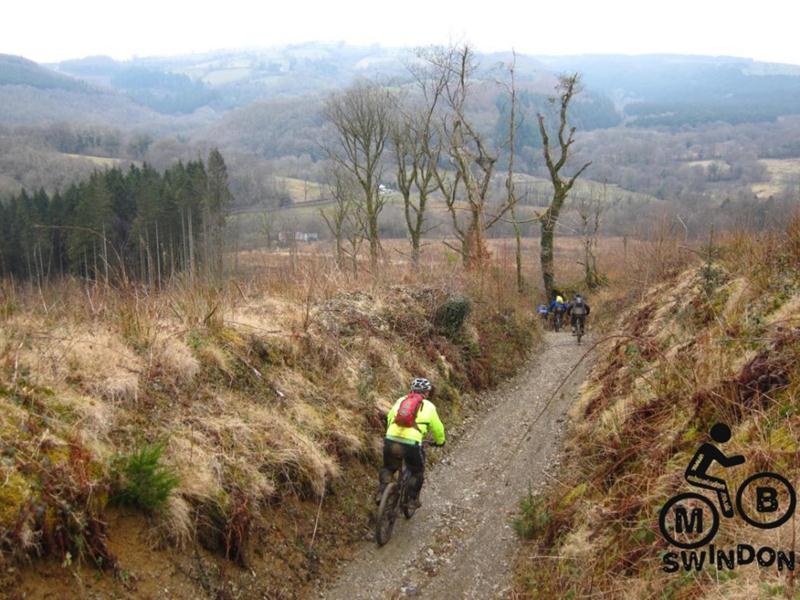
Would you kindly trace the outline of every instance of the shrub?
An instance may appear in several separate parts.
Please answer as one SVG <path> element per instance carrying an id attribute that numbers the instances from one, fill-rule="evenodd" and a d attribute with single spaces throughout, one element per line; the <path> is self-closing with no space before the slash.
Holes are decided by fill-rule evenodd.
<path id="1" fill-rule="evenodd" d="M 444 334 L 447 338 L 453 339 L 457 338 L 465 321 L 470 313 L 472 307 L 469 299 L 462 297 L 447 300 L 437 308 L 433 321 L 436 328 Z"/>
<path id="2" fill-rule="evenodd" d="M 113 470 L 113 489 L 111 502 L 122 505 L 135 506 L 150 512 L 158 511 L 164 508 L 171 492 L 180 481 L 172 469 L 160 463 L 164 447 L 163 443 L 149 445 L 145 444 L 139 450 L 127 455 L 116 458 Z"/>
<path id="3" fill-rule="evenodd" d="M 546 508 L 544 500 L 542 496 L 536 496 L 529 490 L 528 494 L 520 503 L 520 516 L 514 519 L 513 526 L 518 536 L 523 539 L 530 540 L 540 536 L 550 521 L 550 514 Z"/>

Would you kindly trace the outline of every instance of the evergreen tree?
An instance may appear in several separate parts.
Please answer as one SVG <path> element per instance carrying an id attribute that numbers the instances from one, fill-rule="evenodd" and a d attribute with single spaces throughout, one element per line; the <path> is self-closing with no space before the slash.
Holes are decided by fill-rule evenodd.
<path id="1" fill-rule="evenodd" d="M 116 168 L 94 173 L 89 179 L 52 196 L 41 190 L 32 195 L 24 190 L 0 205 L 0 276 L 43 279 L 68 273 L 94 278 L 126 279 L 132 275 L 159 285 L 176 270 L 193 269 L 199 263 L 204 264 L 209 274 L 221 275 L 225 216 L 232 199 L 228 186 L 227 168 L 220 152 L 214 149 L 209 156 L 208 171 L 202 160 L 176 164 L 162 174 L 146 164 L 141 167 L 133 166 L 126 172 Z"/>
<path id="2" fill-rule="evenodd" d="M 74 211 L 68 239 L 68 255 L 71 269 L 85 277 L 97 278 L 98 252 L 102 251 L 103 232 L 111 229 L 113 224 L 113 206 L 112 197 L 108 189 L 104 173 L 95 172 L 90 178 L 88 182 L 80 186 L 81 194 Z"/>
<path id="3" fill-rule="evenodd" d="M 216 148 L 209 153 L 204 210 L 204 225 L 203 223 L 205 258 L 209 271 L 216 276 L 221 276 L 223 266 L 222 262 L 224 250 L 224 232 L 227 209 L 232 200 L 228 185 L 227 167 L 220 153 Z"/>

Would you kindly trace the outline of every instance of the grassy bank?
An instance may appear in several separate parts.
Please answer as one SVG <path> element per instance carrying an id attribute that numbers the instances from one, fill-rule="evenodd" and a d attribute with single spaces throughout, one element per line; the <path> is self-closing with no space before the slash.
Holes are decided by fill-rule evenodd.
<path id="1" fill-rule="evenodd" d="M 277 264 L 264 274 L 215 286 L 196 281 L 175 281 L 163 290 L 117 289 L 75 281 L 24 288 L 5 282 L 0 293 L 0 482 L 0 555 L 4 564 L 0 589 L 69 594 L 87 588 L 134 594 L 160 593 L 168 587 L 176 597 L 196 596 L 198 589 L 219 597 L 294 597 L 317 578 L 325 578 L 368 529 L 369 502 L 379 458 L 384 412 L 415 376 L 427 376 L 436 383 L 436 402 L 448 427 L 457 424 L 469 407 L 469 393 L 494 385 L 520 365 L 537 337 L 529 302 L 514 294 L 512 274 L 498 268 L 477 279 L 449 268 L 450 275 L 414 273 L 392 266 L 377 279 L 348 278 L 334 270 L 324 256 Z"/>
<path id="2" fill-rule="evenodd" d="M 658 513 L 668 498 L 691 487 L 683 479 L 683 471 L 715 422 L 730 424 L 733 438 L 721 448 L 727 455 L 744 454 L 747 463 L 724 472 L 731 490 L 735 491 L 748 475 L 765 470 L 779 472 L 795 483 L 800 475 L 800 403 L 798 399 L 800 352 L 800 224 L 796 220 L 782 234 L 732 235 L 690 254 L 694 256 L 683 269 L 678 244 L 638 268 L 638 275 L 616 291 L 617 318 L 599 347 L 597 363 L 571 416 L 573 423 L 561 464 L 565 467 L 548 488 L 523 500 L 516 528 L 523 542 L 516 566 L 516 596 L 535 598 L 738 598 L 797 597 L 793 572 L 751 565 L 728 569 L 717 564 L 698 570 L 664 572 L 663 554 L 676 549 L 665 542 L 658 529 Z M 742 519 L 724 520 L 714 542 L 719 549 L 742 543 L 795 551 L 796 516 L 777 529 L 761 530 L 746 525 Z M 631 307 L 619 316 L 618 306 L 626 304 Z M 644 268 L 650 269 L 650 279 L 641 276 Z"/>

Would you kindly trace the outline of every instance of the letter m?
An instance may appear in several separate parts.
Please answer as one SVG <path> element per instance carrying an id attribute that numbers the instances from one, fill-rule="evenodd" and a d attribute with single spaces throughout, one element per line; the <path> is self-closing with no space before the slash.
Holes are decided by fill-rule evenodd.
<path id="1" fill-rule="evenodd" d="M 680 534 L 685 531 L 689 533 L 701 533 L 704 531 L 703 524 L 703 512 L 702 508 L 696 507 L 691 510 L 691 517 L 688 516 L 686 508 L 682 506 L 675 507 L 675 531 Z"/>

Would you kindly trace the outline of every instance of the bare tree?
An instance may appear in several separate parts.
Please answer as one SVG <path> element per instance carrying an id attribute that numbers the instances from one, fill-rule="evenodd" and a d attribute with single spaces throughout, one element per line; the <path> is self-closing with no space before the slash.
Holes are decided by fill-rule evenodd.
<path id="1" fill-rule="evenodd" d="M 263 208 L 259 216 L 259 232 L 265 237 L 267 248 L 267 250 L 271 250 L 275 235 L 275 230 L 276 222 L 274 209 L 263 202 Z"/>
<path id="2" fill-rule="evenodd" d="M 562 176 L 561 171 L 568 160 L 570 148 L 574 142 L 575 126 L 568 129 L 568 108 L 573 97 L 579 90 L 579 74 L 575 74 L 561 77 L 556 88 L 559 93 L 560 110 L 559 115 L 558 143 L 560 154 L 558 158 L 554 160 L 549 137 L 545 125 L 545 117 L 539 112 L 538 117 L 539 129 L 543 145 L 543 153 L 553 188 L 553 192 L 548 208 L 538 216 L 541 226 L 541 250 L 540 257 L 545 294 L 549 300 L 552 296 L 555 280 L 553 247 L 555 229 L 561 210 L 568 195 L 578 177 L 590 166 L 591 162 L 584 163 L 569 179 Z"/>
<path id="3" fill-rule="evenodd" d="M 588 289 L 595 289 L 602 284 L 603 278 L 597 267 L 597 253 L 598 235 L 602 216 L 607 207 L 607 186 L 605 182 L 601 193 L 593 192 L 588 196 L 581 195 L 578 199 L 577 211 L 580 224 L 580 232 L 582 237 L 583 249 L 584 282 Z"/>
<path id="4" fill-rule="evenodd" d="M 357 275 L 358 271 L 358 258 L 360 249 L 365 239 L 365 232 L 367 228 L 367 222 L 365 217 L 365 213 L 359 205 L 355 204 L 352 210 L 348 212 L 346 217 L 345 238 L 348 244 L 346 252 L 349 256 L 353 275 Z"/>
<path id="5" fill-rule="evenodd" d="M 442 85 L 426 77 L 422 71 L 412 68 L 412 72 L 417 78 L 422 98 L 422 105 L 416 98 L 406 103 L 398 102 L 396 115 L 390 136 L 395 161 L 396 179 L 397 186 L 403 198 L 405 219 L 411 245 L 412 262 L 415 266 L 419 263 L 421 240 L 424 233 L 425 213 L 429 196 L 439 188 L 435 175 L 435 169 L 440 159 L 441 145 L 436 138 L 434 120 L 442 91 Z"/>
<path id="6" fill-rule="evenodd" d="M 373 274 L 376 270 L 380 249 L 378 219 L 386 201 L 379 192 L 379 185 L 382 173 L 382 156 L 390 132 L 391 100 L 388 91 L 371 82 L 361 81 L 344 91 L 328 98 L 325 109 L 326 118 L 333 124 L 337 134 L 337 144 L 326 149 L 331 159 L 354 178 L 361 190 L 360 204 L 363 208 L 366 226 L 366 234 L 370 247 L 370 258 Z"/>
<path id="7" fill-rule="evenodd" d="M 444 148 L 452 170 L 446 171 L 435 165 L 434 175 L 447 203 L 456 236 L 460 242 L 460 248 L 449 246 L 459 252 L 466 268 L 480 268 L 489 256 L 484 234 L 511 208 L 508 202 L 503 202 L 494 215 L 487 216 L 486 211 L 489 195 L 489 190 L 498 156 L 488 148 L 483 137 L 471 121 L 467 108 L 472 74 L 476 68 L 473 50 L 467 45 L 431 50 L 421 56 L 431 65 L 433 80 L 441 82 L 446 109 L 439 126 Z M 466 213 L 465 225 L 459 217 L 459 210 Z M 460 200 L 463 195 L 466 206 L 461 205 Z M 459 187 L 463 188 L 463 194 L 459 192 Z"/>
<path id="8" fill-rule="evenodd" d="M 516 111 L 517 104 L 515 72 L 516 62 L 516 53 L 512 49 L 512 61 L 508 67 L 510 81 L 506 86 L 509 96 L 510 108 L 508 141 L 509 151 L 508 167 L 506 180 L 507 202 L 510 211 L 512 224 L 515 236 L 515 257 L 517 290 L 520 295 L 524 290 L 524 282 L 522 274 L 522 263 L 521 230 L 520 223 L 517 219 L 516 210 L 517 199 L 513 179 L 513 174 L 515 159 L 515 151 L 517 120 Z"/>
<path id="9" fill-rule="evenodd" d="M 334 164 L 330 173 L 330 190 L 335 202 L 331 208 L 320 209 L 320 213 L 334 239 L 336 262 L 338 268 L 343 270 L 347 252 L 344 242 L 350 242 L 351 248 L 356 254 L 364 235 L 363 220 L 355 214 L 358 210 L 357 200 L 360 188 L 351 175 L 340 167 Z"/>

